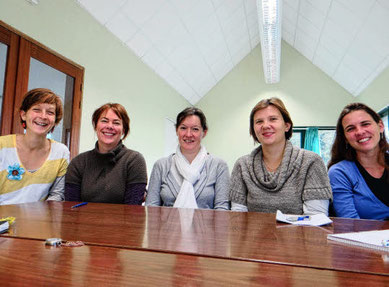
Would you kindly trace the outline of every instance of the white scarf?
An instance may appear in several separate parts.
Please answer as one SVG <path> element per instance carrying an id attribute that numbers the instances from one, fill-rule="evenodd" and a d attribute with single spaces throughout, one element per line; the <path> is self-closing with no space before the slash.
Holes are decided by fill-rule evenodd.
<path id="1" fill-rule="evenodd" d="M 183 177 L 183 181 L 181 187 L 174 204 L 173 207 L 188 208 L 198 208 L 195 196 L 193 185 L 200 177 L 200 173 L 205 163 L 208 154 L 204 146 L 201 146 L 200 150 L 191 164 L 180 151 L 180 146 L 178 146 L 175 154 L 173 160 L 176 166 L 178 173 Z"/>

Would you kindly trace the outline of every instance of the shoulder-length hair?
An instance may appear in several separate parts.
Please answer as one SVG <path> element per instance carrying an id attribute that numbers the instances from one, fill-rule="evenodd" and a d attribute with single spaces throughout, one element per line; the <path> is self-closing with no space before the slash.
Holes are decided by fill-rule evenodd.
<path id="1" fill-rule="evenodd" d="M 99 120 L 103 113 L 109 110 L 110 109 L 122 120 L 123 128 L 123 140 L 126 138 L 129 133 L 130 129 L 130 119 L 125 108 L 121 104 L 117 103 L 106 103 L 94 111 L 94 112 L 92 116 L 92 123 L 94 128 L 96 128 Z"/>
<path id="2" fill-rule="evenodd" d="M 250 134 L 253 138 L 255 143 L 259 143 L 259 142 L 256 136 L 254 128 L 254 116 L 257 111 L 264 109 L 271 105 L 278 109 L 280 112 L 282 116 L 285 123 L 289 123 L 291 125 L 290 126 L 289 130 L 285 132 L 285 137 L 287 141 L 291 138 L 293 131 L 293 123 L 291 119 L 290 115 L 281 99 L 280 99 L 276 97 L 272 97 L 272 98 L 262 100 L 255 105 L 250 114 L 250 119 L 249 117 L 250 123 Z"/>

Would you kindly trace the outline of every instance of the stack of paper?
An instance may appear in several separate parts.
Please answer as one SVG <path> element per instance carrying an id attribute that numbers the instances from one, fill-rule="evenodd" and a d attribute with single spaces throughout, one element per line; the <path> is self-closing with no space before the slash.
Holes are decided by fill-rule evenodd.
<path id="1" fill-rule="evenodd" d="M 9 222 L 7 221 L 0 221 L 0 234 L 8 231 L 9 227 Z"/>
<path id="2" fill-rule="evenodd" d="M 357 232 L 349 233 L 331 234 L 327 235 L 327 239 L 343 243 L 350 245 L 375 249 L 377 250 L 389 252 L 389 246 L 387 246 L 389 243 L 389 230 L 374 230 L 372 231 Z"/>

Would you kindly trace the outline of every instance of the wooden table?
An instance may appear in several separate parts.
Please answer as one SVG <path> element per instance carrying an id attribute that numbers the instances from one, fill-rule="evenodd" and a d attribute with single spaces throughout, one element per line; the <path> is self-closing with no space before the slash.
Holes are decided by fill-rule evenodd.
<path id="1" fill-rule="evenodd" d="M 275 222 L 275 214 L 230 212 L 209 210 L 196 210 L 155 207 L 148 207 L 106 204 L 90 204 L 74 209 L 69 208 L 75 203 L 67 202 L 50 202 L 3 206 L 0 209 L 0 216 L 15 216 L 17 221 L 6 236 L 12 237 L 44 240 L 51 237 L 59 237 L 65 240 L 80 240 L 90 245 L 103 246 L 180 254 L 191 254 L 216 258 L 240 260 L 330 270 L 382 275 L 389 276 L 389 263 L 385 263 L 386 257 L 384 253 L 327 242 L 327 233 L 352 232 L 379 229 L 389 229 L 389 222 L 343 219 L 334 219 L 334 224 L 324 227 L 300 227 Z"/>
<path id="2" fill-rule="evenodd" d="M 46 247 L 42 241 L 25 239 L 0 237 L 0 281 L 1 286 L 17 285 L 22 286 L 259 286 L 349 286 L 388 286 L 389 278 L 384 276 L 317 269 L 255 262 L 223 259 L 181 254 L 172 254 L 166 253 L 97 246 L 67 247 Z"/>

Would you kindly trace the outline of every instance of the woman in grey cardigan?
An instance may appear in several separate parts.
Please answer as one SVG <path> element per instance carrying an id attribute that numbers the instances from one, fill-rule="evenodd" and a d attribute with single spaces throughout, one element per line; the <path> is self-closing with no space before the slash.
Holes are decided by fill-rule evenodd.
<path id="1" fill-rule="evenodd" d="M 256 142 L 262 144 L 249 154 L 238 159 L 231 174 L 230 198 L 233 211 L 253 211 L 273 213 L 280 209 L 283 213 L 296 214 L 312 214 L 321 213 L 328 214 L 328 207 L 332 194 L 325 166 L 320 156 L 315 153 L 293 146 L 289 140 L 292 134 L 293 124 L 289 114 L 281 100 L 277 98 L 271 98 L 260 101 L 252 110 L 250 116 L 250 134 Z"/>
<path id="2" fill-rule="evenodd" d="M 201 140 L 206 136 L 208 130 L 205 116 L 199 108 L 189 107 L 178 114 L 176 124 L 176 131 L 178 138 L 179 144 L 175 153 L 165 158 L 160 159 L 154 164 L 149 183 L 146 201 L 146 206 L 168 206 L 188 208 L 219 209 L 229 210 L 228 192 L 229 178 L 229 173 L 227 165 L 223 160 L 211 156 L 201 144 Z"/>

